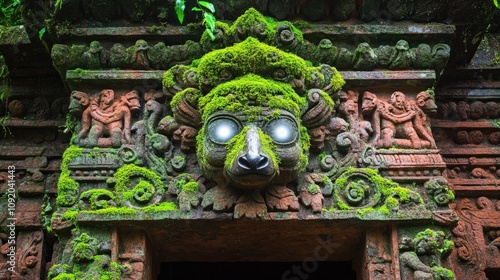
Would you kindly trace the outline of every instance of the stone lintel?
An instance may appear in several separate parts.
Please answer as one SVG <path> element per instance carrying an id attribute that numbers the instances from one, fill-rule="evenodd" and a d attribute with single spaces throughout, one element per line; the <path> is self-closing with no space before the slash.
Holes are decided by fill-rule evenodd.
<path id="1" fill-rule="evenodd" d="M 208 259 L 212 261 L 293 261 L 302 260 L 314 253 L 316 248 L 323 255 L 328 256 L 324 261 L 345 261 L 352 260 L 362 249 L 363 236 L 368 229 L 373 230 L 388 225 L 379 221 L 354 223 L 343 220 L 286 220 L 276 221 L 242 220 L 210 219 L 188 220 L 173 219 L 162 221 L 124 221 L 117 223 L 109 221 L 101 224 L 112 227 L 117 226 L 122 232 L 133 232 L 141 228 L 147 228 L 150 241 L 157 254 L 159 262 L 180 261 L 202 261 Z M 95 227 L 102 222 L 91 219 L 87 222 L 79 221 L 80 227 L 84 228 L 88 226 Z M 407 223 L 424 225 L 430 223 L 429 219 L 422 221 L 417 220 L 412 221 L 408 220 Z M 262 236 L 266 236 L 266 246 L 262 246 Z M 309 230 L 299 230 L 305 227 Z M 206 238 L 210 236 L 210 243 Z"/>
<path id="2" fill-rule="evenodd" d="M 161 81 L 165 71 L 159 70 L 150 71 L 146 70 L 69 70 L 66 74 L 66 79 L 71 89 L 76 90 L 87 87 L 96 88 L 130 87 L 129 88 L 143 87 L 148 89 L 161 87 Z"/>
<path id="3" fill-rule="evenodd" d="M 225 221 L 233 219 L 232 214 L 209 212 L 191 212 L 173 211 L 153 213 L 144 213 L 138 212 L 134 214 L 105 214 L 93 213 L 90 211 L 81 211 L 78 215 L 78 223 L 83 225 L 90 223 L 120 224 L 133 222 L 134 224 L 147 226 L 147 225 L 155 227 L 159 225 L 163 222 L 168 223 L 173 220 L 183 220 L 198 221 L 200 220 Z M 415 222 L 420 221 L 424 224 L 432 219 L 432 211 L 420 211 L 416 213 L 409 210 L 405 216 L 405 210 L 400 210 L 396 213 L 387 215 L 376 211 L 364 213 L 361 219 L 355 208 L 352 211 L 346 211 L 324 212 L 320 214 L 301 214 L 294 212 L 270 213 L 268 217 L 260 218 L 264 221 L 301 221 L 312 220 L 349 221 L 357 220 L 364 225 L 384 221 L 395 223 Z"/>
<path id="4" fill-rule="evenodd" d="M 494 197 L 498 197 L 500 194 L 500 180 L 494 179 L 448 179 L 451 185 L 453 185 L 453 189 L 456 195 L 462 197 L 476 197 L 481 196 Z"/>
<path id="5" fill-rule="evenodd" d="M 100 86 L 109 87 L 113 85 L 117 85 L 121 86 L 128 85 L 132 87 L 139 86 L 143 86 L 151 88 L 154 85 L 161 85 L 161 80 L 165 71 L 159 70 L 68 70 L 66 73 L 66 79 L 72 89 L 77 89 L 86 86 Z M 432 87 L 436 79 L 436 75 L 434 70 L 409 70 L 405 71 L 339 71 L 346 82 L 346 88 L 353 87 L 364 87 L 375 86 L 383 84 L 385 86 L 418 88 L 420 90 L 425 90 Z"/>
<path id="6" fill-rule="evenodd" d="M 8 119 L 5 124 L 6 127 L 11 127 L 32 128 L 57 128 L 62 126 L 65 125 L 65 121 L 53 120 L 34 120 L 12 119 Z"/>
<path id="7" fill-rule="evenodd" d="M 467 147 L 463 147 L 467 145 L 462 145 L 461 149 L 456 147 L 448 148 L 442 148 L 441 150 L 441 154 L 443 157 L 450 156 L 467 156 L 471 157 L 478 156 L 486 156 L 490 157 L 495 156 L 500 156 L 500 147 L 477 147 L 477 145 L 468 145 Z"/>
<path id="8" fill-rule="evenodd" d="M 69 146 L 66 144 L 56 144 L 58 145 L 53 145 L 49 147 L 41 146 L 36 147 L 20 145 L 16 146 L 4 146 L 0 147 L 0 153 L 2 156 L 2 160 L 9 158 L 16 158 L 36 156 L 59 157 L 63 154 L 64 150 Z M 3 166 L 2 161 L 0 161 L 0 166 Z M 22 168 L 22 165 L 17 167 Z"/>
<path id="9" fill-rule="evenodd" d="M 433 86 L 436 79 L 436 75 L 434 70 L 425 70 L 387 71 L 374 70 L 376 71 L 339 71 L 346 82 L 345 88 L 354 87 L 366 87 L 383 85 L 386 87 L 410 87 L 415 88 L 418 90 L 425 90 Z"/>
<path id="10" fill-rule="evenodd" d="M 440 128 L 445 128 L 447 129 L 452 128 L 454 129 L 463 127 L 464 128 L 472 129 L 493 128 L 499 128 L 499 125 L 493 120 L 485 120 L 485 119 L 473 121 L 474 122 L 468 121 L 454 121 L 437 119 L 433 119 L 432 118 L 431 123 L 433 129 Z"/>
<path id="11" fill-rule="evenodd" d="M 449 99 L 458 100 L 489 100 L 498 98 L 500 92 L 500 88 L 488 88 L 451 88 L 440 90 L 438 99 L 443 100 L 451 100 Z"/>
<path id="12" fill-rule="evenodd" d="M 377 42 L 380 44 L 393 44 L 397 42 L 393 40 L 403 39 L 417 43 L 429 42 L 436 43 L 448 43 L 453 38 L 455 31 L 455 26 L 451 25 L 436 23 L 430 23 L 424 24 L 403 22 L 391 25 L 363 24 L 346 25 L 342 24 L 310 24 L 302 30 L 305 38 L 314 41 L 318 41 L 323 38 L 327 38 L 339 43 L 344 44 L 351 45 L 353 41 L 352 37 L 360 37 L 363 41 Z M 109 38 L 131 40 L 143 39 L 160 40 L 164 41 L 167 45 L 176 44 L 189 39 L 197 41 L 201 35 L 201 32 L 193 32 L 189 27 L 183 26 L 142 26 L 128 27 L 122 26 L 120 27 L 91 27 L 59 28 L 56 30 L 58 37 L 72 41 L 109 40 Z"/>

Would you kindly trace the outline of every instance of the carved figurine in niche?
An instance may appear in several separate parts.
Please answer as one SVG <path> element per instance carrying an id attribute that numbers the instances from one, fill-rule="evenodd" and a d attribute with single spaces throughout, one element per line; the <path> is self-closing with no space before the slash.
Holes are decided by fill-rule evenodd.
<path id="1" fill-rule="evenodd" d="M 435 103 L 427 92 L 418 93 L 416 101 L 407 101 L 405 95 L 401 92 L 396 91 L 392 94 L 389 102 L 382 101 L 374 94 L 370 92 L 365 92 L 363 96 L 362 111 L 365 117 L 371 118 L 373 133 L 371 140 L 372 144 L 376 147 L 383 148 L 393 148 L 391 147 L 416 149 L 425 148 L 436 148 L 435 141 L 431 133 L 429 123 L 424 110 L 430 112 L 436 109 Z"/>
<path id="2" fill-rule="evenodd" d="M 405 238 L 403 240 L 400 244 L 400 250 L 404 252 L 400 254 L 401 277 L 405 280 L 449 280 L 456 279 L 452 271 L 446 268 L 442 267 L 442 260 L 450 254 L 454 246 L 453 242 L 445 238 L 443 231 L 436 231 L 429 229 L 427 229 L 416 234 L 416 235 L 413 239 Z"/>
<path id="3" fill-rule="evenodd" d="M 114 91 L 110 89 L 104 89 L 94 98 L 90 98 L 86 93 L 75 91 L 72 96 L 73 97 L 70 106 L 70 110 L 76 114 L 83 110 L 81 118 L 81 128 L 75 140 L 76 144 L 82 147 L 86 147 L 90 148 L 95 147 L 110 147 L 117 148 L 124 144 L 131 144 L 132 140 L 130 134 L 131 110 L 133 112 L 139 110 L 140 106 L 138 100 L 138 95 L 136 91 L 129 92 L 121 97 L 120 100 L 116 100 Z"/>
<path id="4" fill-rule="evenodd" d="M 160 122 L 163 131 L 188 152 L 190 147 L 196 146 L 196 156 L 206 178 L 216 183 L 203 196 L 202 207 L 219 212 L 234 210 L 235 217 L 266 217 L 269 211 L 298 211 L 300 207 L 294 188 L 289 184 L 296 182 L 300 173 L 306 170 L 310 143 L 319 146 L 324 145 L 328 135 L 338 135 L 332 126 L 334 103 L 329 94 L 338 91 L 339 85 L 331 84 L 334 79 L 344 82 L 332 66 L 308 67 L 303 59 L 260 42 L 253 38 L 248 38 L 244 42 L 222 50 L 213 51 L 202 58 L 197 68 L 185 69 L 184 73 L 169 70 L 165 75 L 164 83 L 167 91 L 174 95 L 171 104 L 174 117 Z M 176 88 L 178 75 L 196 77 L 200 82 L 199 89 L 196 82 L 180 91 Z M 185 131 L 197 132 L 196 143 L 189 141 L 193 136 Z M 309 141 L 312 130 L 316 135 L 316 142 Z M 306 77 L 307 72 L 317 74 Z M 344 122 L 344 131 L 348 123 Z"/>

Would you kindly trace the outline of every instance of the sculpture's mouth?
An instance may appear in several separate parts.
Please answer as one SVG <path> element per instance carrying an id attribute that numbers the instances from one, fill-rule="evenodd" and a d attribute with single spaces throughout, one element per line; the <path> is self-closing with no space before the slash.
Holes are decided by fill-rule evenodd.
<path id="1" fill-rule="evenodd" d="M 251 172 L 240 170 L 225 170 L 226 176 L 230 181 L 233 186 L 244 189 L 256 189 L 265 187 L 274 179 L 277 174 L 276 170 L 272 168 L 268 168 L 263 173 L 262 171 L 256 172 Z"/>

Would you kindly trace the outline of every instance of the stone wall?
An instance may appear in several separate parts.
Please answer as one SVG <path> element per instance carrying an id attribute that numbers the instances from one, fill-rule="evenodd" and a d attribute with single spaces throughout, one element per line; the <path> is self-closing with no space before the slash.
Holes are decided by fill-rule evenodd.
<path id="1" fill-rule="evenodd" d="M 22 2 L 22 26 L 0 27 L 2 82 L 0 153 L 1 189 L 0 275 L 6 279 L 83 279 L 85 275 L 101 279 L 157 279 L 160 262 L 191 261 L 351 261 L 359 279 L 495 279 L 498 275 L 498 150 L 499 117 L 498 26 L 494 24 L 500 13 L 490 1 L 371 1 L 213 1 L 217 20 L 211 39 L 186 2 L 186 26 L 179 26 L 171 2 L 154 1 L 63 1 Z"/>

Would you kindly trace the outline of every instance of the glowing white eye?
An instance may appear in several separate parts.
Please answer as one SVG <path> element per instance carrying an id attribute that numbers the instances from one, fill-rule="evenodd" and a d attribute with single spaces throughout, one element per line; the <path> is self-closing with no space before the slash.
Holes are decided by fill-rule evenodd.
<path id="1" fill-rule="evenodd" d="M 220 144 L 225 144 L 236 135 L 239 133 L 240 129 L 239 125 L 234 120 L 225 118 L 216 119 L 208 124 L 208 128 L 207 135 L 211 141 Z"/>
<path id="2" fill-rule="evenodd" d="M 281 144 L 286 144 L 292 142 L 297 139 L 298 130 L 297 126 L 295 122 L 287 118 L 279 118 L 281 119 L 276 119 L 269 122 L 266 126 L 266 132 L 276 143 Z"/>

